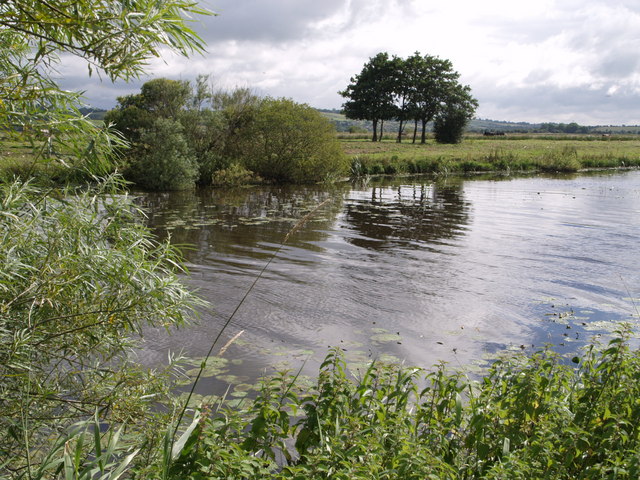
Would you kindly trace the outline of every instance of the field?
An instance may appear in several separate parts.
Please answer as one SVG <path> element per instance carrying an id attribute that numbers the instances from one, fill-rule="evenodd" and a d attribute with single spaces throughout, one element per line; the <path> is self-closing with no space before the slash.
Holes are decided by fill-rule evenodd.
<path id="1" fill-rule="evenodd" d="M 504 136 L 487 137 L 480 134 L 468 134 L 460 144 L 450 145 L 437 143 L 430 137 L 424 145 L 411 143 L 411 137 L 403 138 L 402 143 L 397 143 L 393 134 L 386 133 L 383 142 L 370 142 L 370 134 L 356 134 L 338 133 L 343 149 L 351 160 L 351 175 L 402 174 L 433 173 L 442 174 L 488 172 L 573 172 L 586 169 L 640 167 L 640 135 L 612 135 L 508 134 Z M 47 159 L 46 143 L 41 141 L 31 145 L 6 138 L 0 139 L 0 178 L 10 178 L 14 176 L 47 178 L 55 180 L 66 178 L 64 165 L 55 158 Z"/>
<path id="2" fill-rule="evenodd" d="M 598 135 L 515 134 L 497 137 L 487 137 L 476 134 L 467 135 L 462 143 L 453 145 L 438 144 L 431 138 L 424 145 L 412 144 L 410 138 L 405 138 L 402 143 L 396 143 L 391 134 L 382 142 L 373 142 L 361 135 L 344 135 L 340 137 L 346 153 L 352 158 L 352 169 L 354 174 L 437 173 L 504 171 L 575 171 L 592 168 L 620 168 L 640 165 L 640 137 L 635 135 L 604 136 Z"/>

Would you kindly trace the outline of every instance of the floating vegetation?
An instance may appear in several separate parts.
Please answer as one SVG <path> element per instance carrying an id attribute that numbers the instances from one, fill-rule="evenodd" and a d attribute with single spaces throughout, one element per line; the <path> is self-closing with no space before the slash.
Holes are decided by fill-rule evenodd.
<path id="1" fill-rule="evenodd" d="M 586 323 L 583 323 L 583 329 L 589 331 L 607 332 L 610 333 L 615 331 L 615 330 L 620 328 L 620 321 L 602 320 L 604 321 L 594 321 Z"/>
<path id="2" fill-rule="evenodd" d="M 375 334 L 369 337 L 371 341 L 378 344 L 385 343 L 395 342 L 400 343 L 401 339 L 399 332 L 395 333 L 395 334 L 390 332 L 386 329 L 377 327 L 375 327 L 370 330 Z"/>
<path id="3" fill-rule="evenodd" d="M 247 382 L 251 377 L 244 375 L 222 374 L 224 375 L 217 375 L 216 378 L 225 382 L 231 385 L 236 385 Z"/>
<path id="4" fill-rule="evenodd" d="M 195 366 L 197 367 L 184 372 L 190 377 L 195 378 L 200 373 L 201 367 L 202 369 L 201 376 L 206 378 L 209 377 L 215 377 L 227 372 L 229 370 L 228 365 L 230 360 L 220 357 L 210 357 L 206 361 L 206 365 L 202 368 L 202 364 L 205 359 L 201 357 L 202 358 L 194 358 L 189 361 L 184 362 Z"/>

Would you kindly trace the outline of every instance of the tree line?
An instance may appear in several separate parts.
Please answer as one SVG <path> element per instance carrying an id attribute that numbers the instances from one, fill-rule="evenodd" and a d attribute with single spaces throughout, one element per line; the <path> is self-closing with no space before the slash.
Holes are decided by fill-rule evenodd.
<path id="1" fill-rule="evenodd" d="M 339 92 L 346 100 L 342 107 L 347 118 L 358 120 L 370 120 L 373 125 L 372 141 L 381 141 L 384 122 L 395 119 L 398 123 L 397 141 L 401 142 L 407 124 L 412 121 L 414 125 L 412 142 L 416 142 L 419 123 L 421 128 L 421 143 L 426 143 L 427 124 L 433 121 L 436 140 L 443 143 L 456 143 L 460 141 L 466 124 L 473 116 L 478 105 L 477 100 L 472 96 L 470 87 L 459 82 L 459 73 L 453 70 L 451 61 L 428 55 L 423 56 L 418 52 L 405 59 L 382 52 L 369 59 L 359 74 L 350 79 L 350 83 L 344 91 Z"/>
<path id="2" fill-rule="evenodd" d="M 118 98 L 118 106 L 106 114 L 105 122 L 112 125 L 123 134 L 130 146 L 123 154 L 123 174 L 140 187 L 155 190 L 178 190 L 200 185 L 243 183 L 249 180 L 262 180 L 299 183 L 320 181 L 346 173 L 348 162 L 335 134 L 333 125 L 316 110 L 305 104 L 300 104 L 288 99 L 261 98 L 247 88 L 237 88 L 233 90 L 214 89 L 208 76 L 200 76 L 193 82 L 160 78 L 146 82 L 139 93 Z"/>

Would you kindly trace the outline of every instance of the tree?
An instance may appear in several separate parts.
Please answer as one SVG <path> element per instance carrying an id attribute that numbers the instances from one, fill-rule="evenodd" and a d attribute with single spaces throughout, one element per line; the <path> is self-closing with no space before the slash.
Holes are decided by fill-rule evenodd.
<path id="1" fill-rule="evenodd" d="M 193 187 L 199 176 L 195 174 L 198 170 L 193 151 L 184 136 L 185 130 L 180 122 L 191 126 L 188 132 L 193 137 L 198 129 L 202 115 L 194 104 L 194 94 L 203 95 L 202 91 L 193 92 L 189 82 L 159 78 L 143 83 L 140 93 L 117 98 L 119 106 L 105 114 L 105 121 L 122 133 L 132 147 L 124 152 L 125 163 L 124 176 L 141 187 L 152 190 L 177 190 Z M 190 107 L 194 115 L 182 118 Z"/>
<path id="2" fill-rule="evenodd" d="M 394 62 L 385 51 L 373 57 L 364 66 L 361 73 L 351 78 L 351 82 L 344 91 L 338 93 L 348 99 L 343 105 L 343 111 L 347 118 L 359 120 L 370 120 L 373 124 L 373 133 L 372 142 L 382 138 L 382 132 L 378 135 L 378 123 L 394 117 L 395 109 L 394 103 L 395 67 Z"/>
<path id="3" fill-rule="evenodd" d="M 413 107 L 412 101 L 414 86 L 414 79 L 410 68 L 411 63 L 395 56 L 391 59 L 391 66 L 393 74 L 393 87 L 392 87 L 394 107 L 394 117 L 399 123 L 398 129 L 397 142 L 401 143 L 405 122 L 410 118 Z"/>
<path id="4" fill-rule="evenodd" d="M 410 119 L 414 119 L 414 144 L 417 136 L 418 121 L 422 123 L 421 143 L 426 143 L 426 125 L 442 112 L 447 110 L 449 105 L 457 102 L 456 92 L 466 89 L 470 100 L 470 89 L 459 83 L 459 74 L 453 70 L 452 62 L 428 55 L 423 56 L 418 52 L 404 60 L 395 56 L 390 59 L 388 53 L 379 53 L 366 64 L 360 74 L 351 79 L 351 83 L 341 95 L 349 99 L 343 106 L 343 110 L 348 118 L 372 121 L 374 130 L 373 141 L 377 139 L 377 122 L 393 118 L 399 121 L 397 141 L 401 141 L 405 122 Z M 465 105 L 459 104 L 460 108 L 465 109 Z"/>
<path id="5" fill-rule="evenodd" d="M 412 79 L 413 86 L 411 104 L 416 128 L 419 121 L 421 125 L 421 143 L 426 143 L 426 127 L 450 101 L 447 94 L 458 85 L 459 74 L 453 70 L 452 62 L 428 55 L 422 56 L 417 51 L 413 56 L 408 58 L 406 63 Z M 417 127 L 414 131 L 414 143 L 416 135 Z"/>
<path id="6" fill-rule="evenodd" d="M 184 190 L 194 187 L 198 176 L 198 164 L 183 134 L 183 128 L 180 122 L 169 118 L 157 117 L 149 128 L 143 130 L 138 144 L 132 150 L 132 154 L 129 158 L 133 160 L 130 166 L 125 171 L 125 176 L 133 181 L 139 186 L 146 189 L 157 191 Z"/>
<path id="7" fill-rule="evenodd" d="M 56 1 L 6 0 L 0 3 L 0 130 L 35 144 L 39 133 L 44 130 L 55 132 L 51 140 L 61 147 L 53 150 L 67 153 L 64 163 L 93 173 L 105 173 L 109 166 L 105 163 L 96 166 L 86 154 L 88 145 L 104 153 L 101 157 L 104 163 L 114 143 L 119 143 L 119 139 L 108 131 L 101 133 L 77 110 L 82 100 L 80 94 L 61 89 L 53 78 L 57 64 L 68 55 L 83 58 L 87 63 L 90 73 L 104 74 L 111 80 L 132 78 L 141 74 L 149 58 L 161 56 L 162 48 L 168 48 L 184 55 L 204 51 L 204 43 L 184 19 L 192 15 L 207 14 L 194 0 L 130 0 L 117 2 L 106 0 L 60 0 Z M 36 159 L 43 156 L 37 152 Z M 92 172 L 98 166 L 100 171 Z"/>

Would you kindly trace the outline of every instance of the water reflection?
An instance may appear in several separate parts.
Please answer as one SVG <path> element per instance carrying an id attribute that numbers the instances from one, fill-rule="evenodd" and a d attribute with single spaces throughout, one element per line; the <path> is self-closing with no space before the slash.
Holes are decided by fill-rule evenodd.
<path id="1" fill-rule="evenodd" d="M 415 243 L 427 246 L 440 244 L 451 238 L 464 234 L 468 220 L 469 205 L 463 200 L 462 181 L 448 183 L 423 183 L 411 185 L 385 186 L 374 186 L 366 190 L 351 195 L 351 202 L 346 205 L 344 215 L 346 221 L 357 235 L 349 237 L 348 241 L 363 248 L 380 249 L 390 249 L 399 247 L 418 248 Z"/>
<path id="2" fill-rule="evenodd" d="M 502 348 L 531 349 L 549 342 L 569 351 L 614 320 L 627 319 L 634 313 L 629 286 L 635 288 L 640 279 L 635 241 L 640 233 L 640 173 L 573 177 L 478 180 L 399 180 L 353 186 L 317 187 L 262 187 L 146 195 L 141 200 L 149 210 L 149 224 L 161 239 L 171 235 L 171 242 L 192 245 L 185 253 L 191 272 L 188 280 L 213 306 L 203 311 L 200 323 L 169 338 L 162 332 L 149 332 L 142 356 L 149 364 L 164 360 L 167 349 L 184 351 L 191 356 L 202 356 L 269 260 L 269 265 L 225 333 L 223 342 L 243 331 L 240 339 L 227 350 L 235 374 L 252 380 L 285 359 L 294 369 L 305 363 L 306 372 L 313 373 L 329 346 L 341 346 L 354 363 L 389 354 L 410 364 L 429 366 L 441 359 L 465 367 L 484 362 L 489 354 Z M 292 227 L 328 198 L 331 202 L 317 211 L 282 245 L 283 240 Z"/>

